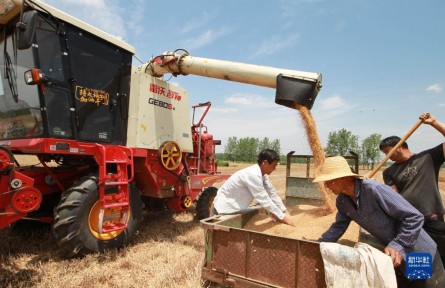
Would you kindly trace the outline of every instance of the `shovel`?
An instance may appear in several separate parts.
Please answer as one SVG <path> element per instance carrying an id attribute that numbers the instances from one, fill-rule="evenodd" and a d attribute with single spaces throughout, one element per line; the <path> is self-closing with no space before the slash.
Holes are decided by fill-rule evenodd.
<path id="1" fill-rule="evenodd" d="M 419 120 L 401 139 L 388 153 L 384 159 L 369 173 L 364 177 L 369 178 L 367 179 L 372 178 L 375 174 L 383 165 L 398 148 L 409 138 L 422 123 L 422 120 Z"/>

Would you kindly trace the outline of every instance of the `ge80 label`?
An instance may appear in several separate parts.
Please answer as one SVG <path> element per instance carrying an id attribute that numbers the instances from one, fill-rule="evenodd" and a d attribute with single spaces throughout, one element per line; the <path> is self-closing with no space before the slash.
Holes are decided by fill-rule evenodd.
<path id="1" fill-rule="evenodd" d="M 170 110 L 175 110 L 172 104 L 167 102 L 162 101 L 157 99 L 151 98 L 149 98 L 148 103 L 152 105 L 153 105 Z"/>

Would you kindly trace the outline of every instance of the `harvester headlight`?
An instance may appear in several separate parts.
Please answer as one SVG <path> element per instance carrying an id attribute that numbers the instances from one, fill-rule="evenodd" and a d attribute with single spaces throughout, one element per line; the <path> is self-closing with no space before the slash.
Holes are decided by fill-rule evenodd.
<path id="1" fill-rule="evenodd" d="M 42 73 L 40 69 L 34 68 L 25 72 L 24 71 L 24 75 L 25 83 L 28 85 L 32 85 L 44 83 L 48 82 L 48 79 L 45 74 Z"/>

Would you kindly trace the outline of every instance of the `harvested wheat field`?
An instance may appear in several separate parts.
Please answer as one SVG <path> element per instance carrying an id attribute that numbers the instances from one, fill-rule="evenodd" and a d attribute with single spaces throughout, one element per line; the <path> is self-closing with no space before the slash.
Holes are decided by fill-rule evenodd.
<path id="1" fill-rule="evenodd" d="M 139 231 L 129 246 L 118 251 L 111 251 L 101 254 L 93 254 L 83 258 L 73 259 L 66 259 L 54 241 L 48 227 L 28 231 L 27 235 L 18 235 L 10 229 L 0 230 L 0 287 L 93 287 L 186 287 L 195 288 L 201 286 L 201 267 L 204 254 L 204 232 L 194 217 L 193 211 L 177 213 L 169 211 L 154 212 L 147 213 Z M 299 238 L 316 239 L 327 229 L 334 219 L 335 213 L 326 215 L 320 208 L 306 205 L 288 208 L 298 228 L 292 228 L 283 224 L 275 224 L 265 215 L 260 215 L 248 223 L 249 228 L 269 233 Z M 271 180 L 280 196 L 285 197 L 285 165 L 280 165 L 271 175 Z M 354 223 L 340 241 L 348 246 L 358 238 L 358 228 Z M 248 164 L 234 164 L 229 167 L 222 167 L 221 171 L 230 173 L 245 167 Z M 444 187 L 445 174 L 440 178 L 442 191 Z"/>

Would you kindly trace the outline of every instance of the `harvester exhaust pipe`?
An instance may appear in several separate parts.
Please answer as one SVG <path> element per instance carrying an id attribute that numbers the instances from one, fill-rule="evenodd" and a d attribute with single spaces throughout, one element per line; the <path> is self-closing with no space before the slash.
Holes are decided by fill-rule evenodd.
<path id="1" fill-rule="evenodd" d="M 321 87 L 322 77 L 320 73 L 307 72 L 275 68 L 271 67 L 235 62 L 195 57 L 190 56 L 186 50 L 179 49 L 172 52 L 169 51 L 153 58 L 141 67 L 146 73 L 156 77 L 161 77 L 165 74 L 170 73 L 174 76 L 188 74 L 208 77 L 272 88 L 276 88 L 276 94 L 275 103 L 286 106 L 291 108 L 295 108 L 295 104 L 300 104 L 311 109 L 315 99 Z M 180 50 L 185 53 L 181 54 L 176 52 Z"/>

